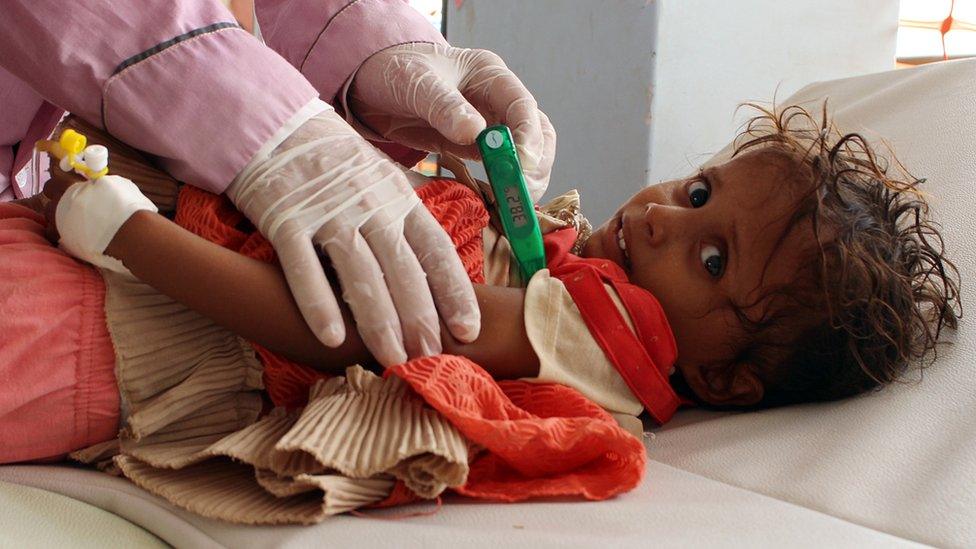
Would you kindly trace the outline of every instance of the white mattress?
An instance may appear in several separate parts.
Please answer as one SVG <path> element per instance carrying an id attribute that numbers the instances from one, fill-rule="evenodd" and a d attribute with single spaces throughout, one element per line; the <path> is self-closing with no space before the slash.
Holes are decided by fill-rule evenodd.
<path id="1" fill-rule="evenodd" d="M 99 549 L 106 546 L 106 533 L 111 533 L 113 545 L 130 549 L 145 548 L 157 549 L 167 547 L 161 540 L 143 529 L 114 514 L 75 499 L 69 498 L 53 492 L 19 484 L 0 482 L 0 547 L 16 548 L 35 547 L 66 547 Z M 41 520 L 45 528 L 36 527 Z"/>
<path id="2" fill-rule="evenodd" d="M 202 518 L 180 510 L 121 479 L 91 471 L 57 467 L 19 466 L 0 468 L 0 480 L 27 484 L 76 498 L 122 516 L 176 547 L 400 547 L 407 548 L 450 547 L 521 547 L 532 548 L 581 546 L 645 547 L 650 546 L 779 546 L 785 543 L 800 547 L 893 547 L 913 545 L 892 536 L 821 513 L 709 479 L 652 461 L 647 470 L 648 479 L 640 488 L 620 498 L 604 502 L 554 501 L 519 504 L 478 503 L 451 497 L 434 516 L 401 519 L 389 518 L 393 513 L 433 510 L 432 504 L 370 514 L 378 518 L 338 516 L 311 527 L 249 527 L 230 525 Z M 106 541 L 113 535 L 106 531 Z"/>
<path id="3" fill-rule="evenodd" d="M 851 546 L 930 544 L 942 546 L 976 546 L 976 376 L 972 364 L 976 341 L 971 322 L 964 321 L 953 345 L 944 347 L 939 360 L 920 381 L 847 401 L 744 414 L 684 412 L 647 442 L 650 459 L 644 484 L 638 490 L 606 503 L 551 501 L 522 504 L 487 504 L 451 499 L 433 516 L 395 520 L 383 513 L 372 519 L 342 516 L 312 527 L 239 527 L 201 519 L 181 511 L 119 479 L 68 467 L 13 466 L 0 468 L 0 480 L 35 486 L 73 497 L 118 514 L 176 546 L 402 546 L 539 547 L 562 546 Z M 885 136 L 904 163 L 919 177 L 927 177 L 937 216 L 943 221 L 948 249 L 964 276 L 963 297 L 967 298 L 976 263 L 976 60 L 966 60 L 810 85 L 783 104 L 827 97 L 841 128 Z"/>

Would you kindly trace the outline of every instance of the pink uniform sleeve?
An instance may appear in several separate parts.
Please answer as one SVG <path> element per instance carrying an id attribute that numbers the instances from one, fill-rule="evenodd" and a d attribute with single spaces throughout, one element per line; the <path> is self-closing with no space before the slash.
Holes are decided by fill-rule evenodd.
<path id="1" fill-rule="evenodd" d="M 318 91 L 322 100 L 332 103 L 345 82 L 366 59 L 375 53 L 391 46 L 412 42 L 447 43 L 438 30 L 404 0 L 255 0 L 256 13 L 262 37 L 268 45 L 299 70 Z"/>
<path id="2" fill-rule="evenodd" d="M 162 166 L 176 177 L 215 192 L 221 192 L 260 148 L 294 113 L 318 95 L 315 90 L 295 68 L 238 26 L 231 15 L 220 3 L 195 0 L 144 0 L 137 2 L 97 0 L 68 4 L 54 0 L 5 0 L 0 25 L 0 66 L 52 103 L 106 129 L 116 137 L 157 157 Z M 15 114 L 3 105 L 1 125 Z"/>
<path id="3" fill-rule="evenodd" d="M 15 149 L 25 136 L 35 115 L 43 103 L 43 99 L 24 82 L 0 67 L 0 203 L 24 196 L 21 189 L 17 188 L 18 182 L 14 180 L 15 172 Z"/>
<path id="4" fill-rule="evenodd" d="M 376 52 L 400 44 L 416 42 L 447 44 L 438 30 L 404 0 L 255 0 L 256 14 L 262 37 L 268 45 L 301 71 L 320 94 L 322 100 L 339 106 L 341 98 L 337 96 L 362 63 Z M 408 167 L 413 165 L 426 156 L 426 152 L 414 150 L 396 143 L 384 142 L 371 142 L 396 161 Z"/>

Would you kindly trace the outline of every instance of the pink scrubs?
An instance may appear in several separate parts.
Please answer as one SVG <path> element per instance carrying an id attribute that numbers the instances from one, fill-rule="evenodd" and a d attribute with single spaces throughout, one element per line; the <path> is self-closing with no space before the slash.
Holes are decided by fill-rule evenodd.
<path id="1" fill-rule="evenodd" d="M 5 255 L 0 262 L 0 462 L 62 457 L 64 453 L 116 435 L 118 396 L 113 373 L 114 357 L 101 313 L 104 288 L 97 273 L 59 252 L 44 241 L 40 219 L 22 208 L 1 202 L 31 195 L 29 181 L 18 182 L 15 176 L 30 159 L 34 141 L 47 137 L 65 109 L 106 130 L 118 138 L 150 154 L 175 177 L 214 192 L 221 193 L 258 150 L 294 113 L 316 96 L 330 102 L 363 61 L 381 49 L 408 42 L 444 42 L 438 31 L 403 0 L 256 0 L 256 15 L 267 46 L 239 27 L 230 12 L 220 3 L 195 0 L 90 0 L 68 3 L 58 0 L 4 0 L 0 26 L 0 250 Z M 396 159 L 409 158 L 401 150 L 391 151 Z"/>
<path id="2" fill-rule="evenodd" d="M 13 178 L 29 160 L 33 142 L 48 135 L 64 109 L 104 128 L 123 141 L 152 154 L 173 176 L 211 191 L 221 193 L 257 150 L 291 115 L 317 95 L 331 104 L 341 87 L 367 57 L 387 47 L 408 42 L 444 42 L 438 31 L 403 0 L 256 0 L 256 14 L 266 46 L 238 26 L 230 12 L 218 2 L 191 0 L 144 0 L 137 2 L 98 0 L 67 4 L 53 0 L 5 0 L 0 25 L 0 199 L 23 198 L 29 191 Z"/>

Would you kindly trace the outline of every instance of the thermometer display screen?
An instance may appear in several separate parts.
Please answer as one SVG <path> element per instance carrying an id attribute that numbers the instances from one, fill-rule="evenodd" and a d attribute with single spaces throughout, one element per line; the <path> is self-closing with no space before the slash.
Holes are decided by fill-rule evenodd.
<path id="1" fill-rule="evenodd" d="M 529 221 L 519 195 L 518 189 L 514 187 L 509 187 L 505 189 L 505 195 L 508 209 L 511 215 L 513 221 L 516 228 L 521 228 L 527 225 Z"/>

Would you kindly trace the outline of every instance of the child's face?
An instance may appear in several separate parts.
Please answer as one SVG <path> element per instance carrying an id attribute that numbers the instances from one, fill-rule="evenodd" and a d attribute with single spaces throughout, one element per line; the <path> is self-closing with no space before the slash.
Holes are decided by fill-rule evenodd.
<path id="1" fill-rule="evenodd" d="M 815 241 L 811 223 L 790 226 L 790 217 L 802 193 L 808 188 L 795 182 L 796 163 L 782 153 L 757 149 L 710 168 L 691 178 L 658 184 L 641 190 L 625 203 L 613 218 L 594 232 L 584 245 L 582 256 L 610 259 L 625 269 L 631 282 L 651 291 L 662 305 L 673 330 L 678 348 L 678 366 L 693 390 L 707 402 L 723 405 L 750 405 L 762 398 L 762 384 L 752 368 L 732 364 L 746 333 L 732 305 L 754 303 L 765 287 L 790 281 L 800 267 L 801 255 Z M 750 318 L 761 316 L 763 303 L 744 310 Z M 618 233 L 621 229 L 625 250 L 618 243 Z"/>

